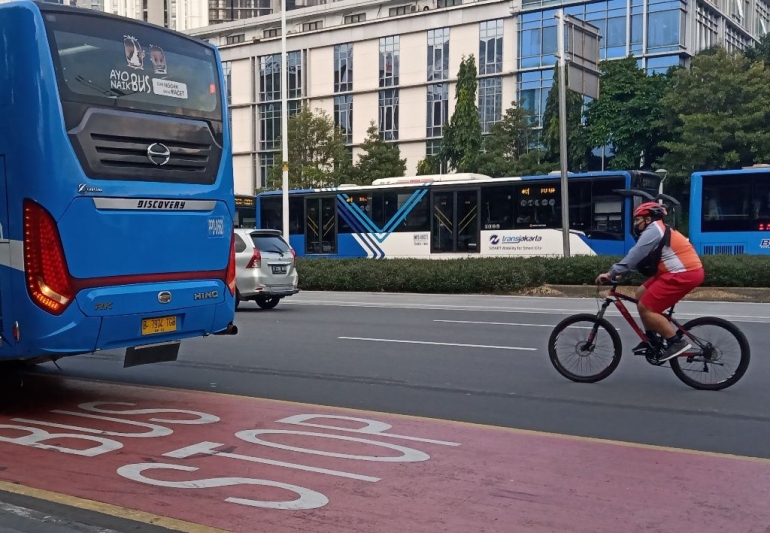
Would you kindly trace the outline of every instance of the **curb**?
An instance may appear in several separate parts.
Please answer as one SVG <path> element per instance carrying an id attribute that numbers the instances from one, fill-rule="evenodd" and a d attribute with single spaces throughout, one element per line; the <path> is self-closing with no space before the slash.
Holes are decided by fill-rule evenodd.
<path id="1" fill-rule="evenodd" d="M 756 303 L 770 303 L 770 288 L 722 287 L 699 287 L 685 297 L 682 301 L 714 301 Z M 516 294 L 524 296 L 539 296 L 585 298 L 597 298 L 597 287 L 593 285 L 544 285 L 539 287 L 525 289 Z M 619 286 L 618 291 L 629 296 L 633 296 L 637 286 Z M 609 289 L 601 288 L 598 296 L 605 297 Z"/>

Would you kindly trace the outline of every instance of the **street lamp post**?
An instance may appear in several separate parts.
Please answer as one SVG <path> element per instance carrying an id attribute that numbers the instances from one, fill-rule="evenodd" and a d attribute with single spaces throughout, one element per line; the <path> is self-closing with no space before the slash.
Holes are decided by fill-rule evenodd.
<path id="1" fill-rule="evenodd" d="M 282 220 L 283 236 L 287 243 L 289 242 L 289 184 L 288 151 L 288 104 L 287 100 L 288 90 L 288 68 L 286 34 L 286 0 L 281 0 L 281 7 L 281 112 L 282 163 Z"/>

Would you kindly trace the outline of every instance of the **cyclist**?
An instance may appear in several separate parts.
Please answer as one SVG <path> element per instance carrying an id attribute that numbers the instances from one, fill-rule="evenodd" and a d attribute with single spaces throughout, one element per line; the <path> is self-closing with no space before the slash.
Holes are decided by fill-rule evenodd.
<path id="1" fill-rule="evenodd" d="M 634 349 L 635 354 L 659 347 L 663 348 L 658 354 L 658 361 L 666 361 L 680 355 L 692 347 L 661 313 L 678 302 L 691 291 L 703 282 L 705 274 L 701 261 L 694 248 L 685 236 L 670 228 L 670 243 L 662 242 L 668 228 L 662 220 L 668 214 L 664 205 L 654 202 L 646 202 L 638 206 L 633 213 L 633 226 L 632 230 L 637 242 L 623 259 L 611 267 L 609 271 L 598 276 L 595 282 L 600 283 L 608 282 L 615 277 L 638 269 L 641 263 L 659 258 L 656 265 L 652 265 L 654 274 L 636 291 L 639 315 L 645 327 L 648 339 L 657 346 L 643 342 Z M 665 339 L 665 346 L 659 341 Z"/>

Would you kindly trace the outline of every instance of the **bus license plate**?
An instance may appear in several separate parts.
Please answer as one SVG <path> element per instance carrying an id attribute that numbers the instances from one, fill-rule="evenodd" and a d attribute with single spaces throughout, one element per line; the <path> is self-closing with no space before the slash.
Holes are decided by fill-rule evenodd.
<path id="1" fill-rule="evenodd" d="M 142 335 L 147 335 L 177 331 L 177 316 L 166 316 L 168 317 L 151 318 L 142 320 Z"/>
<path id="2" fill-rule="evenodd" d="M 275 274 L 286 274 L 287 272 L 287 267 L 283 265 L 280 265 L 276 266 L 272 266 L 272 273 Z"/>

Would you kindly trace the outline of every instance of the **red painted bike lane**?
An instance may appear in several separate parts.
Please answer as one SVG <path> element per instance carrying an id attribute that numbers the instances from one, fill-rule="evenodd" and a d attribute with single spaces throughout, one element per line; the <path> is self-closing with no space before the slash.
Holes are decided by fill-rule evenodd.
<path id="1" fill-rule="evenodd" d="M 499 532 L 765 531 L 770 521 L 770 461 L 681 451 L 418 418 L 196 392 L 41 378 L 25 401 L 0 415 L 0 480 L 229 531 L 248 531 Z"/>

